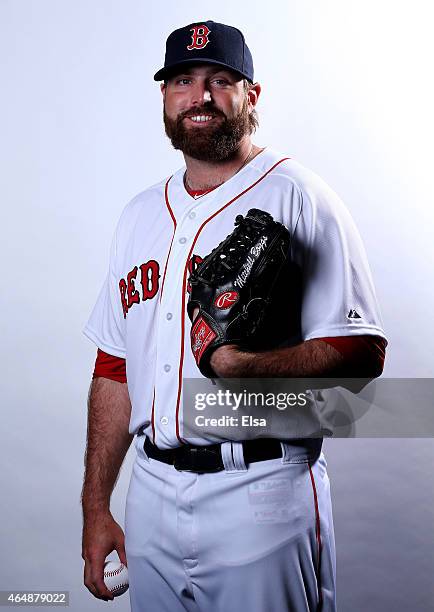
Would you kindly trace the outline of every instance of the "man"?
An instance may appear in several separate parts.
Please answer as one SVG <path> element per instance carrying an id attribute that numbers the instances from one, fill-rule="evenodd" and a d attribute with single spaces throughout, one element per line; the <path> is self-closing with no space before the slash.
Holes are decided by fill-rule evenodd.
<path id="1" fill-rule="evenodd" d="M 186 313 L 190 273 L 211 250 L 232 231 L 235 217 L 253 208 L 265 210 L 291 231 L 291 260 L 301 277 L 300 313 L 294 337 L 283 347 L 261 352 L 246 352 L 231 344 L 214 350 L 210 363 L 216 377 L 374 377 L 381 374 L 386 343 L 363 247 L 349 214 L 335 193 L 318 177 L 290 158 L 252 144 L 251 136 L 257 124 L 256 105 L 262 89 L 254 80 L 252 57 L 240 30 L 210 21 L 190 24 L 173 32 L 167 39 L 165 65 L 154 77 L 162 82 L 165 130 L 174 147 L 182 151 L 186 167 L 135 197 L 123 211 L 113 239 L 108 276 L 84 333 L 99 347 L 90 396 L 85 480 L 83 490 L 85 584 L 98 599 L 112 599 L 102 580 L 104 558 L 115 549 L 121 561 L 128 564 L 132 611 L 168 611 L 233 612 L 245 607 L 249 612 L 335 610 L 335 553 L 329 482 L 320 439 L 256 440 L 252 443 L 227 441 L 218 445 L 206 434 L 193 445 L 183 437 L 182 393 L 184 379 L 200 377 L 189 343 L 190 321 Z M 126 451 L 135 435 L 137 453 L 126 503 L 125 534 L 109 512 L 110 496 Z M 207 471 L 203 456 L 212 447 L 218 465 Z"/>

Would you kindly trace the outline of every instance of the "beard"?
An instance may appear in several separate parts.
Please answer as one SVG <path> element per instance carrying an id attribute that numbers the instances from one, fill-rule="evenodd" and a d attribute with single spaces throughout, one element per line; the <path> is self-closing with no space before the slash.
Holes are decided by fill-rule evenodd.
<path id="1" fill-rule="evenodd" d="M 238 149 L 241 139 L 252 131 L 247 102 L 245 98 L 241 111 L 234 118 L 227 118 L 223 112 L 214 108 L 212 104 L 207 104 L 194 109 L 194 114 L 211 114 L 220 118 L 217 124 L 198 128 L 193 127 L 185 128 L 184 119 L 193 114 L 191 110 L 179 114 L 176 119 L 169 118 L 164 107 L 163 116 L 166 134 L 169 138 L 174 148 L 195 159 L 207 162 L 218 162 L 231 159 Z"/>

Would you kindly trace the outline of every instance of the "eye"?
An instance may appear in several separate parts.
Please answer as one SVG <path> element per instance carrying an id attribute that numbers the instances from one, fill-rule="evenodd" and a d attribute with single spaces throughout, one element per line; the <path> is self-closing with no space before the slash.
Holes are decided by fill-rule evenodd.
<path id="1" fill-rule="evenodd" d="M 188 85 L 191 81 L 192 80 L 186 77 L 182 77 L 176 80 L 176 84 L 183 85 Z"/>
<path id="2" fill-rule="evenodd" d="M 217 78 L 216 80 L 215 78 L 213 82 L 217 84 L 218 85 L 227 85 L 229 84 L 227 80 L 222 78 Z"/>

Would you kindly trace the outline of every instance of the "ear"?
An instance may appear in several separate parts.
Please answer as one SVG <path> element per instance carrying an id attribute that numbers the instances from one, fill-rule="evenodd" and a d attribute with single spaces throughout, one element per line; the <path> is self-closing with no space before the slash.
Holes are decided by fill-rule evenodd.
<path id="1" fill-rule="evenodd" d="M 163 96 L 163 100 L 165 97 L 166 89 L 166 85 L 163 81 L 160 85 L 160 89 Z"/>
<path id="2" fill-rule="evenodd" d="M 255 83 L 251 85 L 250 86 L 247 95 L 249 104 L 251 107 L 255 107 L 258 101 L 259 96 L 261 92 L 261 86 L 259 83 Z"/>

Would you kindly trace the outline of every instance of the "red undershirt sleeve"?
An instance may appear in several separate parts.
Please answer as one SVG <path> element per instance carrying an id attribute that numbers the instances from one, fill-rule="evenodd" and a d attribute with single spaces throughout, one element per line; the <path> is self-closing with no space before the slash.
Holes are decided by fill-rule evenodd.
<path id="1" fill-rule="evenodd" d="M 126 372 L 126 363 L 125 359 L 110 355 L 98 348 L 97 355 L 93 374 L 93 378 L 100 377 L 107 378 L 122 383 L 127 383 Z"/>
<path id="2" fill-rule="evenodd" d="M 345 359 L 345 363 L 344 372 L 345 376 L 360 377 L 375 377 L 381 375 L 384 365 L 387 342 L 384 338 L 374 335 L 362 335 L 358 336 L 350 336 L 328 337 L 318 338 L 334 347 Z"/>

